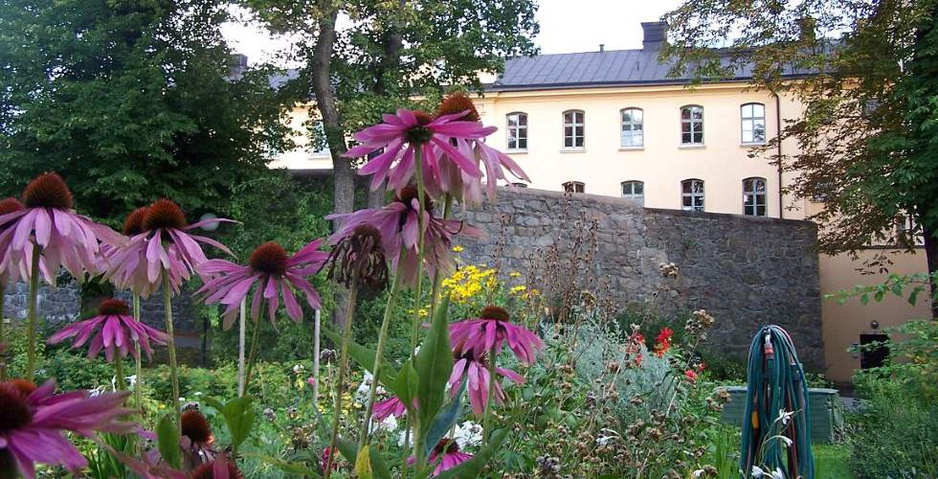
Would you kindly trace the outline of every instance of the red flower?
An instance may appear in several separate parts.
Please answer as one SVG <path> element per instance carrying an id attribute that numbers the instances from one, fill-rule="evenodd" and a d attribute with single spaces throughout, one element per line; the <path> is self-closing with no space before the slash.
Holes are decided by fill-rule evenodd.
<path id="1" fill-rule="evenodd" d="M 663 356 L 670 348 L 671 345 L 670 340 L 673 335 L 673 330 L 668 327 L 664 327 L 661 331 L 656 338 L 656 343 L 654 347 L 654 351 L 659 358 Z"/>
<path id="2" fill-rule="evenodd" d="M 691 382 L 696 382 L 698 375 L 693 369 L 687 369 L 684 374 L 687 379 Z"/>

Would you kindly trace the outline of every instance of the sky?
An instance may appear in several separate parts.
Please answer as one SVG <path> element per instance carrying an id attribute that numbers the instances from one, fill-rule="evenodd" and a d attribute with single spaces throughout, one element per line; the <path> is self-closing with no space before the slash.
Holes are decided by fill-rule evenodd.
<path id="1" fill-rule="evenodd" d="M 657 21 L 666 12 L 682 4 L 681 0 L 538 0 L 539 7 L 536 16 L 540 26 L 540 34 L 534 39 L 544 54 L 596 51 L 602 43 L 607 50 L 632 49 L 641 48 L 642 36 L 641 22 Z M 223 27 L 222 32 L 231 44 L 234 51 L 247 55 L 250 64 L 274 59 L 274 52 L 285 44 L 284 39 L 275 39 L 255 25 L 231 23 Z"/>

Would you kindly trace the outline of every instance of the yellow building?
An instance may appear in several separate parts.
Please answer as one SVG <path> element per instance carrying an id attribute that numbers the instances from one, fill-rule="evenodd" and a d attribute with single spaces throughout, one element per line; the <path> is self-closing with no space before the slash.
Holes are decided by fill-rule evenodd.
<path id="1" fill-rule="evenodd" d="M 484 123 L 499 128 L 487 141 L 511 156 L 533 179 L 527 187 L 626 197 L 648 207 L 791 219 L 802 219 L 822 205 L 808 200 L 791 198 L 781 192 L 798 172 L 784 171 L 770 161 L 778 150 L 757 154 L 755 149 L 778 134 L 779 125 L 802 114 L 802 105 L 795 99 L 749 88 L 747 71 L 739 71 L 734 80 L 705 83 L 689 89 L 689 78 L 670 79 L 657 57 L 666 32 L 664 23 L 643 23 L 644 42 L 641 50 L 607 51 L 600 46 L 597 51 L 508 59 L 504 73 L 474 100 Z M 849 381 L 855 369 L 875 363 L 877 358 L 847 351 L 855 344 L 878 338 L 884 328 L 897 325 L 910 318 L 929 316 L 928 304 L 923 303 L 914 309 L 897 297 L 880 304 L 863 307 L 854 299 L 841 306 L 830 299 L 822 303 L 823 334 L 828 378 L 840 382 Z M 863 261 L 877 253 L 893 253 L 892 273 L 925 271 L 925 253 L 914 255 L 880 249 L 863 252 L 857 262 L 843 255 L 819 257 L 821 293 L 830 293 L 859 284 L 874 284 L 884 276 L 858 273 Z M 327 169 L 332 165 L 326 150 L 313 147 L 301 136 L 296 137 L 301 148 L 280 157 L 273 165 L 295 169 Z M 293 116 L 294 129 L 305 130 L 308 111 L 299 107 Z M 786 154 L 798 146 L 787 141 L 779 147 Z"/>

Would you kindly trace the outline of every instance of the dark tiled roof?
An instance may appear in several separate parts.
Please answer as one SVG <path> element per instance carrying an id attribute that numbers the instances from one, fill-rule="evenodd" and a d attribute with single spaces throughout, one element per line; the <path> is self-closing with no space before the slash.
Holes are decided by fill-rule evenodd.
<path id="1" fill-rule="evenodd" d="M 670 65 L 658 63 L 659 50 L 626 50 L 544 55 L 507 59 L 505 67 L 505 71 L 495 83 L 486 86 L 486 91 L 508 91 L 565 88 L 651 84 L 680 84 L 690 82 L 690 77 L 672 78 L 668 76 Z M 741 67 L 735 72 L 734 77 L 721 80 L 743 80 L 751 77 L 751 68 Z"/>

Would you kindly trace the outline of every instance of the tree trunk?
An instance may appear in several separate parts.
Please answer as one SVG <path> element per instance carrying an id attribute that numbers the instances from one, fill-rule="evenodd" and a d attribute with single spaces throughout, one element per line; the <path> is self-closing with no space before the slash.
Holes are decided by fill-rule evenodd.
<path id="1" fill-rule="evenodd" d="M 335 26 L 339 10 L 332 0 L 320 0 L 322 16 L 318 23 L 318 35 L 314 49 L 312 65 L 312 86 L 316 101 L 322 120 L 333 162 L 334 194 L 334 213 L 351 213 L 354 207 L 354 186 L 355 172 L 350 161 L 342 156 L 347 150 L 344 131 L 336 105 L 335 93 L 330 82 L 331 78 L 331 63 L 336 37 Z M 345 304 L 347 293 L 343 288 L 338 287 L 335 294 L 335 305 Z M 344 308 L 336 307 L 333 312 L 333 321 L 343 325 L 347 318 L 343 317 Z"/>
<path id="2" fill-rule="evenodd" d="M 938 239 L 934 236 L 936 232 L 927 227 L 923 227 L 924 247 L 928 272 L 931 276 L 938 274 Z M 932 276 L 930 286 L 930 305 L 933 320 L 938 320 L 938 301 L 935 300 L 938 295 L 938 278 Z"/>

